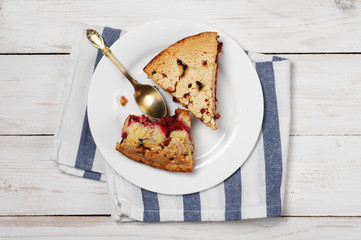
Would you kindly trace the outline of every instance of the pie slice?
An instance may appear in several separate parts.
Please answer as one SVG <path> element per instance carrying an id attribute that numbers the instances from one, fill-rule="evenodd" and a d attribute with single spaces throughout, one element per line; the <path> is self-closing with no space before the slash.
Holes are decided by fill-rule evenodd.
<path id="1" fill-rule="evenodd" d="M 209 127 L 214 130 L 217 129 L 217 119 L 219 115 L 216 112 L 216 91 L 218 64 L 218 55 L 223 45 L 217 41 L 218 36 L 216 32 L 204 32 L 199 34 L 182 39 L 161 52 L 150 61 L 143 69 L 149 78 L 153 79 L 157 85 L 168 92 L 179 102 Z"/>
<path id="2" fill-rule="evenodd" d="M 191 172 L 193 164 L 193 154 L 194 148 L 191 133 L 191 127 L 190 114 L 188 110 L 177 109 L 174 116 L 167 116 L 154 122 L 144 115 L 140 116 L 132 115 L 128 116 L 124 124 L 122 131 L 122 137 L 121 142 L 117 142 L 116 149 L 124 155 L 133 160 L 144 163 L 153 167 L 176 172 Z"/>

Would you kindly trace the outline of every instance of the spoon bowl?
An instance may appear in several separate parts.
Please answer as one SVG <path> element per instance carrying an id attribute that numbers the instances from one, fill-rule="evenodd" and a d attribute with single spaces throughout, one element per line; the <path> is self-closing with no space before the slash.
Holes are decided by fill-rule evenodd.
<path id="1" fill-rule="evenodd" d="M 165 117 L 167 114 L 167 108 L 163 98 L 156 88 L 150 85 L 139 85 L 135 90 L 134 97 L 137 104 L 142 111 L 148 115 L 154 118 L 158 118 Z"/>

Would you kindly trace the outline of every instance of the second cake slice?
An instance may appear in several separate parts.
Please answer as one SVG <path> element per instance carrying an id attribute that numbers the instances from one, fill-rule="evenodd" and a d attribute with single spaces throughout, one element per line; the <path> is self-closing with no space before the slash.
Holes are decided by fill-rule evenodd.
<path id="1" fill-rule="evenodd" d="M 140 116 L 133 115 L 129 115 L 124 124 L 122 131 L 122 140 L 116 144 L 116 149 L 124 155 L 133 160 L 144 163 L 153 167 L 176 172 L 191 172 L 193 163 L 193 150 L 194 152 L 193 142 L 191 134 L 191 126 L 190 115 L 188 111 L 180 109 L 177 109 L 174 116 L 167 116 L 154 122 L 144 115 Z"/>

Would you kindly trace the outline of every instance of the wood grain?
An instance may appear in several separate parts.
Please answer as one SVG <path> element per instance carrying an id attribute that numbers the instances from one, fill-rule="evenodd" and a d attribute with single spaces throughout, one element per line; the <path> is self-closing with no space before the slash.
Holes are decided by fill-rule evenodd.
<path id="1" fill-rule="evenodd" d="M 153 0 L 115 0 L 104 2 L 84 0 L 75 1 L 69 0 L 0 0 L 0 201 L 0 239 L 131 239 L 310 239 L 359 239 L 361 234 L 361 124 L 361 77 L 361 2 L 357 0 L 306 0 L 301 2 L 295 0 L 249 1 L 227 0 L 223 1 L 209 0 Z M 58 115 L 60 97 L 68 67 L 69 56 L 55 53 L 69 53 L 76 24 L 81 23 L 103 25 L 128 30 L 150 21 L 165 18 L 193 19 L 213 25 L 228 34 L 246 49 L 257 52 L 272 53 L 288 53 L 284 57 L 292 59 L 292 80 L 291 85 L 292 113 L 291 132 L 284 212 L 282 218 L 250 220 L 239 222 L 197 223 L 170 223 L 156 224 L 134 223 L 117 224 L 110 217 L 100 216 L 53 216 L 58 215 L 105 215 L 110 213 L 105 184 L 61 173 L 54 162 L 50 161 L 54 129 Z M 34 53 L 45 53 L 50 55 L 31 55 Z M 48 136 L 18 136 L 35 134 Z M 48 215 L 42 217 L 24 215 Z M 314 53 L 339 53 L 335 54 L 318 54 Z M 289 53 L 306 53 L 299 55 Z"/>
<path id="2" fill-rule="evenodd" d="M 0 217 L 0 239 L 7 239 L 106 239 L 197 239 L 270 239 L 268 240 L 276 239 L 280 240 L 285 239 L 301 240 L 308 239 L 359 239 L 361 228 L 361 218 L 338 218 L 326 217 L 320 218 L 316 217 L 263 219 L 230 222 L 186 223 L 161 223 L 163 224 L 127 223 L 117 224 L 109 217 Z"/>
<path id="3" fill-rule="evenodd" d="M 0 137 L 0 200 L 1 198 L 0 211 L 0 215 L 42 215 L 83 214 L 100 214 L 109 213 L 109 207 L 105 183 L 79 178 L 81 177 L 70 176 L 59 171 L 55 162 L 49 160 L 52 149 L 53 137 L 21 137 Z"/>
<path id="4" fill-rule="evenodd" d="M 295 136 L 290 138 L 289 154 L 288 163 L 286 185 L 286 191 L 284 205 L 284 215 L 293 216 L 361 216 L 361 161 L 360 136 Z"/>
<path id="5" fill-rule="evenodd" d="M 24 0 L 4 0 L 0 11 L 0 53 L 69 52 L 76 23 L 103 25 L 129 30 L 141 24 L 154 20 L 168 18 L 177 18 L 198 20 L 212 25 L 220 29 L 238 41 L 245 49 L 261 52 L 361 52 L 361 30 L 360 26 L 361 18 L 361 1 L 335 1 L 323 0 L 315 1 L 311 0 L 299 1 L 278 0 L 268 1 L 257 0 L 253 1 L 243 1 L 231 0 L 223 1 L 205 0 L 173 1 L 163 0 L 147 1 L 137 0 L 133 1 L 123 0 L 114 0 L 103 3 L 84 0 L 78 1 L 66 0 L 46 1 Z"/>
<path id="6" fill-rule="evenodd" d="M 2 136 L 0 140 L 0 197 L 1 201 L 0 208 L 0 215 L 69 215 L 110 214 L 110 208 L 108 203 L 106 187 L 104 183 L 79 178 L 61 173 L 57 168 L 56 164 L 49 159 L 52 148 L 52 136 L 28 136 L 24 137 L 16 136 Z M 359 145 L 361 136 L 295 136 L 290 138 L 290 143 L 285 201 L 284 216 L 361 216 L 361 162 L 360 158 L 361 152 Z"/>
<path id="7" fill-rule="evenodd" d="M 291 102 L 292 108 L 291 135 L 361 135 L 361 112 L 357 110 L 361 108 L 361 67 L 361 55 L 325 54 L 312 54 L 310 55 L 286 55 L 282 56 L 292 60 Z M 59 104 L 64 81 L 66 77 L 69 56 L 57 55 L 31 56 L 18 55 L 14 56 L 0 56 L 0 71 L 3 75 L 0 79 L 0 134 L 4 135 L 13 134 L 53 134 L 58 116 Z"/>
<path id="8" fill-rule="evenodd" d="M 27 56 L 16 55 L 12 56 L 0 56 L 0 70 L 1 74 L 0 83 L 0 134 L 53 134 L 59 111 L 59 104 L 67 71 L 69 56 Z"/>
<path id="9" fill-rule="evenodd" d="M 291 59 L 292 63 L 291 82 L 291 135 L 343 135 L 356 135 L 361 133 L 361 113 L 356 109 L 361 109 L 361 78 L 361 68 L 359 67 L 361 63 L 361 55 L 339 55 L 329 54 L 313 55 L 284 55 L 284 57 Z"/>

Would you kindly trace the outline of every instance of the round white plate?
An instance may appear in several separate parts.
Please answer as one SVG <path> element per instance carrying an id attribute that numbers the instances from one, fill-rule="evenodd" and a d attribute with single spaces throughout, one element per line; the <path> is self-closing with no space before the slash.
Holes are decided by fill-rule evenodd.
<path id="1" fill-rule="evenodd" d="M 130 114 L 142 115 L 142 111 L 135 105 L 132 86 L 116 67 L 104 56 L 99 63 L 92 80 L 88 98 L 88 116 L 92 134 L 98 148 L 108 163 L 123 177 L 139 187 L 155 192 L 166 194 L 189 194 L 209 188 L 223 181 L 238 169 L 244 162 L 252 150 L 259 136 L 263 115 L 263 95 L 258 76 L 253 65 L 248 57 L 239 45 L 224 33 L 215 28 L 199 22 L 172 19 L 156 21 L 142 25 L 127 33 L 114 43 L 111 49 L 118 59 L 134 78 L 142 83 L 155 84 L 143 71 L 143 67 L 158 53 L 172 44 L 185 37 L 207 31 L 214 31 L 218 32 L 220 42 L 224 42 L 222 52 L 219 56 L 219 67 L 217 89 L 218 104 L 217 109 L 222 117 L 218 121 L 218 129 L 214 131 L 192 116 L 192 132 L 195 147 L 194 158 L 194 170 L 190 173 L 178 173 L 161 170 L 131 160 L 115 150 L 116 142 L 121 140 L 121 130 L 126 117 Z M 182 105 L 173 102 L 170 94 L 160 90 L 166 101 L 170 115 L 174 115 L 174 110 Z M 124 107 L 120 107 L 119 100 L 120 95 L 125 95 L 129 103 Z"/>

